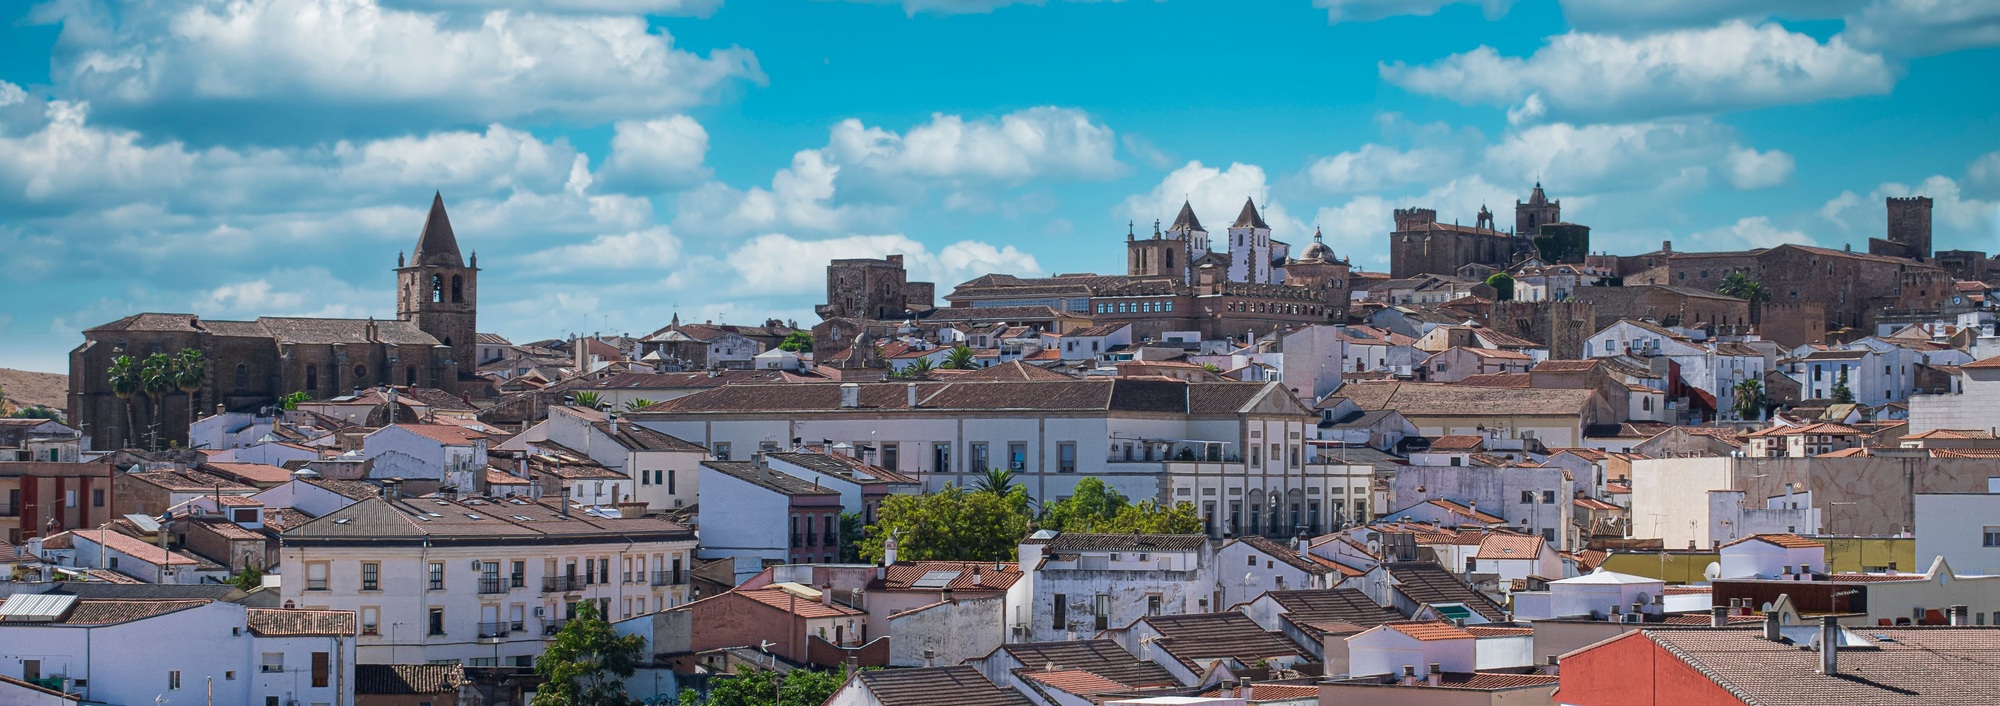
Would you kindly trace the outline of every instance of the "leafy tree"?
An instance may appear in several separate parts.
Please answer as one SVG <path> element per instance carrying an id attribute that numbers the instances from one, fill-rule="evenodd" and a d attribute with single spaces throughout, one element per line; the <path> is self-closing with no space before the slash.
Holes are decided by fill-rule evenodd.
<path id="1" fill-rule="evenodd" d="M 1741 381 L 1735 385 L 1735 400 L 1733 408 L 1739 419 L 1751 420 L 1758 419 L 1761 415 L 1764 403 L 1764 396 L 1760 381 L 1754 378 L 1750 378 Z"/>
<path id="2" fill-rule="evenodd" d="M 162 406 L 166 395 L 177 389 L 177 385 L 173 359 L 164 353 L 153 353 L 145 359 L 140 374 L 141 389 L 152 405 L 151 414 L 151 445 L 157 451 L 159 444 L 159 428 L 160 418 L 163 414 Z"/>
<path id="3" fill-rule="evenodd" d="M 107 371 L 107 380 L 115 396 L 124 402 L 127 420 L 125 432 L 124 447 L 132 447 L 136 440 L 134 436 L 137 426 L 134 399 L 143 389 L 140 366 L 128 355 L 119 355 L 113 359 Z"/>
<path id="4" fill-rule="evenodd" d="M 636 412 L 657 403 L 648 399 L 640 398 L 629 401 L 624 405 L 624 409 L 628 412 Z"/>
<path id="5" fill-rule="evenodd" d="M 1717 288 L 1718 293 L 1747 300 L 1753 303 L 1769 301 L 1770 295 L 1759 281 L 1752 279 L 1740 270 L 1729 274 Z"/>
<path id="6" fill-rule="evenodd" d="M 942 368 L 952 370 L 971 370 L 979 367 L 975 351 L 967 346 L 962 344 L 951 349 L 947 355 Z"/>
<path id="7" fill-rule="evenodd" d="M 201 350 L 188 348 L 181 350 L 173 360 L 172 376 L 175 387 L 187 397 L 188 412 L 187 421 L 191 424 L 196 418 L 196 411 L 194 407 L 194 393 L 206 382 L 208 373 L 207 362 Z"/>
<path id="8" fill-rule="evenodd" d="M 768 669 L 742 667 L 734 674 L 713 678 L 709 681 L 709 691 L 705 700 L 689 690 L 682 691 L 681 704 L 688 706 L 822 706 L 847 680 L 847 671 L 819 671 L 795 669 L 778 678 L 776 673 Z"/>
<path id="9" fill-rule="evenodd" d="M 58 420 L 62 419 L 61 413 L 53 409 L 39 405 L 28 407 L 20 407 L 8 416 L 12 418 Z"/>
<path id="10" fill-rule="evenodd" d="M 982 492 L 969 492 L 951 483 L 939 491 L 921 495 L 892 495 L 878 508 L 876 524 L 866 527 L 867 536 L 860 542 L 859 552 L 864 561 L 880 562 L 884 555 L 883 541 L 892 536 L 897 538 L 899 560 L 947 560 L 1000 561 L 1013 559 L 1019 541 L 1029 533 L 1031 518 L 1030 501 L 1024 488 L 1015 485 L 1005 496 Z"/>
<path id="11" fill-rule="evenodd" d="M 1175 534 L 1193 534 L 1205 532 L 1205 524 L 1191 502 L 1179 502 L 1170 507 L 1163 507 L 1153 498 L 1124 507 L 1106 523 L 1096 527 L 1094 531 L 1110 533 Z"/>
<path id="12" fill-rule="evenodd" d="M 1843 368 L 1836 380 L 1831 393 L 1832 402 L 1842 404 L 1851 404 L 1855 402 L 1854 396 L 1848 385 L 1848 372 Z"/>
<path id="13" fill-rule="evenodd" d="M 1135 504 L 1096 478 L 1085 478 L 1077 484 L 1073 494 L 1068 499 L 1044 505 L 1043 526 L 1069 532 L 1174 534 L 1197 533 L 1203 531 L 1204 523 L 1191 503 L 1182 502 L 1166 508 L 1151 499 Z"/>
<path id="14" fill-rule="evenodd" d="M 1212 362 L 1207 362 L 1200 365 L 1204 370 L 1210 373 L 1219 375 L 1223 372 L 1219 366 Z"/>
<path id="15" fill-rule="evenodd" d="M 1511 275 L 1505 272 L 1496 272 L 1485 280 L 1486 284 L 1495 289 L 1497 301 L 1506 301 L 1514 299 L 1515 281 Z"/>
<path id="16" fill-rule="evenodd" d="M 263 573 L 254 567 L 246 566 L 243 570 L 228 579 L 226 583 L 244 591 L 250 591 L 262 585 L 261 578 Z"/>
<path id="17" fill-rule="evenodd" d="M 571 401 L 573 406 L 595 409 L 600 409 L 602 404 L 601 396 L 597 392 L 591 391 L 579 391 L 571 394 Z"/>
<path id="18" fill-rule="evenodd" d="M 846 563 L 857 563 L 861 561 L 860 547 L 864 534 L 864 524 L 860 513 L 842 513 L 839 517 L 838 531 L 840 544 L 839 553 L 839 561 Z"/>
<path id="19" fill-rule="evenodd" d="M 976 491 L 1001 496 L 1007 496 L 1017 485 L 1016 481 L 1017 474 L 1010 469 L 994 468 L 988 468 L 977 481 Z"/>
<path id="20" fill-rule="evenodd" d="M 586 601 L 578 604 L 575 619 L 567 622 L 535 665 L 536 674 L 545 680 L 532 700 L 532 706 L 639 706 L 640 702 L 625 693 L 622 679 L 632 675 L 645 657 L 645 639 L 637 635 L 618 636 L 598 614 L 594 603 Z"/>
<path id="21" fill-rule="evenodd" d="M 303 391 L 297 391 L 280 398 L 279 401 L 281 408 L 287 411 L 292 411 L 297 409 L 299 405 L 310 400 L 309 394 Z"/>
<path id="22" fill-rule="evenodd" d="M 797 353 L 813 352 L 813 337 L 809 331 L 793 331 L 777 346 L 782 350 Z"/>

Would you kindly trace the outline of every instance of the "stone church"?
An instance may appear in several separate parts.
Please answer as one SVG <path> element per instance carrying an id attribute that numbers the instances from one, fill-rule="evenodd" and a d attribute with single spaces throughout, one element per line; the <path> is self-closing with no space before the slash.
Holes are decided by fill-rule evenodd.
<path id="1" fill-rule="evenodd" d="M 414 252 L 397 260 L 396 320 L 260 317 L 252 321 L 204 320 L 193 314 L 140 313 L 84 330 L 85 342 L 71 352 L 69 419 L 82 430 L 94 450 L 186 444 L 190 410 L 202 417 L 218 409 L 256 411 L 295 391 L 318 399 L 348 394 L 355 389 L 385 384 L 438 388 L 458 394 L 476 379 L 477 258 L 463 259 L 440 194 L 435 196 Z M 156 404 L 134 397 L 130 406 L 114 394 L 106 373 L 116 356 L 129 355 L 137 362 L 156 352 L 171 356 L 189 348 L 203 351 L 208 363 L 207 378 L 193 393 L 171 392 Z"/>

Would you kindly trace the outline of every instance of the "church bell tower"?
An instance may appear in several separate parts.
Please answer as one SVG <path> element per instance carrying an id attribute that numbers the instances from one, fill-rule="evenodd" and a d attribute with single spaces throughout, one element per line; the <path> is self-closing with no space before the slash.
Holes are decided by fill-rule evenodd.
<path id="1" fill-rule="evenodd" d="M 410 322 L 439 341 L 445 348 L 431 358 L 437 387 L 456 392 L 459 380 L 472 378 L 477 372 L 476 347 L 476 323 L 477 264 L 475 252 L 470 265 L 462 258 L 440 194 L 435 195 L 417 246 L 407 262 L 398 256 L 398 318 Z"/>

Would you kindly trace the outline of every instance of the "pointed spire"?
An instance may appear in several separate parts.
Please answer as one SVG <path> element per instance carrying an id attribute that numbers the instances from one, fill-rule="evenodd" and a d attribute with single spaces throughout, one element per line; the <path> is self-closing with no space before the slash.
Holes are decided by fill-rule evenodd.
<path id="1" fill-rule="evenodd" d="M 675 311 L 672 316 L 670 322 L 670 330 L 678 330 L 681 326 L 677 311 Z"/>
<path id="2" fill-rule="evenodd" d="M 432 265 L 460 267 L 464 265 L 440 192 L 434 194 L 434 199 L 421 234 L 419 243 L 412 255 L 411 262 L 415 265 Z"/>
<path id="3" fill-rule="evenodd" d="M 1127 238 L 1129 242 L 1135 239 L 1135 224 L 1133 220 L 1128 220 L 1128 231 Z"/>
<path id="4" fill-rule="evenodd" d="M 1269 227 L 1261 217 L 1253 199 L 1246 197 L 1246 202 L 1236 221 L 1232 227 L 1237 228 L 1259 228 L 1268 229 Z"/>
<path id="5" fill-rule="evenodd" d="M 1546 196 L 1541 183 L 1537 179 L 1530 196 L 1529 203 L 1534 204 L 1543 204 L 1547 201 Z"/>
<path id="6" fill-rule="evenodd" d="M 1184 203 L 1172 225 L 1168 228 L 1168 232 L 1202 231 L 1206 232 L 1196 217 L 1190 202 L 1184 199 Z"/>

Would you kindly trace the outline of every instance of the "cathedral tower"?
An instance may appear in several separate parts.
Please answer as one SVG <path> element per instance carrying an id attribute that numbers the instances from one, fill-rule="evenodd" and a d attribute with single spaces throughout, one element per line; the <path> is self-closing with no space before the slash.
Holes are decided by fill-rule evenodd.
<path id="1" fill-rule="evenodd" d="M 1548 200 L 1541 184 L 1536 182 L 1527 202 L 1517 201 L 1515 234 L 1522 237 L 1534 237 L 1541 225 L 1561 221 L 1559 200 L 1553 201 Z"/>
<path id="2" fill-rule="evenodd" d="M 434 376 L 441 388 L 456 391 L 458 380 L 473 377 L 477 371 L 476 348 L 476 317 L 477 265 L 475 252 L 469 265 L 462 258 L 440 194 L 435 195 L 417 247 L 407 262 L 398 256 L 398 319 L 411 322 L 450 349 Z"/>

